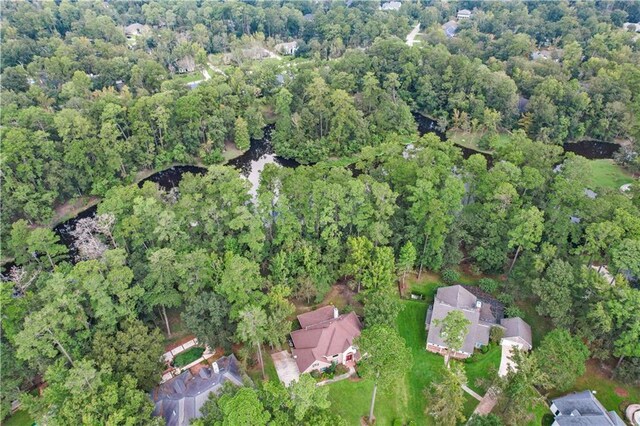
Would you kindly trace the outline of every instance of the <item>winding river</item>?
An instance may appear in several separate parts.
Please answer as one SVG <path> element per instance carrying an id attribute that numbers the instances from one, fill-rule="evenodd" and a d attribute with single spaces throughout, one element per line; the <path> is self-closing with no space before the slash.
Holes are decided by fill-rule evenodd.
<path id="1" fill-rule="evenodd" d="M 277 164 L 283 167 L 296 167 L 300 164 L 294 160 L 288 159 L 275 155 L 271 140 L 273 125 L 265 127 L 265 136 L 260 139 L 252 139 L 248 150 L 238 157 L 231 160 L 226 164 L 238 169 L 241 175 L 251 183 L 250 194 L 255 197 L 257 192 L 261 172 L 267 164 Z M 206 173 L 206 168 L 190 165 L 175 166 L 153 174 L 137 183 L 140 187 L 147 181 L 155 182 L 166 191 L 177 186 L 185 173 L 202 174 Z M 620 148 L 618 144 L 596 141 L 582 141 L 564 144 L 565 151 L 576 153 L 590 159 L 612 158 L 613 154 Z M 71 234 L 79 219 L 90 217 L 96 214 L 98 206 L 93 206 L 83 211 L 73 218 L 61 223 L 54 227 L 54 231 L 60 238 L 61 242 L 69 248 L 71 259 L 75 258 L 76 252 Z M 430 132 L 435 133 L 440 139 L 445 140 L 445 134 L 437 129 L 436 121 L 414 112 L 414 117 L 418 125 L 418 130 L 420 135 Z M 459 146 L 465 158 L 480 152 L 466 147 Z M 491 162 L 491 154 L 479 153 L 486 157 Z M 13 264 L 9 263 L 4 266 L 6 270 Z"/>

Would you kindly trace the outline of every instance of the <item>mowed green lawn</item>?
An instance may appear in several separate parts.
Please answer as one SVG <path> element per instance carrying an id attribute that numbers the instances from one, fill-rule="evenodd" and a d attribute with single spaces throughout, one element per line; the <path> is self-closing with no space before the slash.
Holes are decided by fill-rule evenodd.
<path id="1" fill-rule="evenodd" d="M 426 402 L 424 391 L 433 381 L 437 380 L 444 367 L 444 357 L 425 351 L 425 335 L 424 324 L 428 303 L 424 301 L 416 301 L 402 300 L 403 309 L 398 317 L 398 329 L 411 351 L 413 358 L 412 365 L 407 366 L 406 377 L 393 393 L 378 392 L 374 414 L 378 425 L 390 425 L 397 419 L 407 422 L 412 419 L 416 425 L 436 425 L 434 421 L 425 414 Z M 358 425 L 362 416 L 368 415 L 373 384 L 369 380 L 354 381 L 343 381 L 330 385 L 329 397 L 332 402 L 332 409 L 346 419 L 350 425 Z M 475 377 L 488 373 L 490 369 L 486 368 L 495 355 L 491 351 L 482 360 L 478 367 L 471 370 Z M 468 416 L 478 403 L 468 396 L 465 411 Z M 467 368 L 474 364 L 466 364 Z"/>
<path id="2" fill-rule="evenodd" d="M 635 182 L 629 173 L 609 159 L 590 160 L 591 167 L 591 171 L 590 175 L 586 177 L 586 184 L 593 189 L 600 187 L 615 189 L 619 189 L 624 184 Z"/>
<path id="3" fill-rule="evenodd" d="M 31 426 L 34 422 L 34 421 L 27 412 L 19 409 L 16 413 L 4 420 L 2 423 L 3 426 Z"/>

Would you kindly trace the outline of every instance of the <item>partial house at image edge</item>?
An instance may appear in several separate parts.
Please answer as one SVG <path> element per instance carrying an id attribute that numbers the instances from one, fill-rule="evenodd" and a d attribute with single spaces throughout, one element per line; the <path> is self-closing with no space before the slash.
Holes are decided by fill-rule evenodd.
<path id="1" fill-rule="evenodd" d="M 192 419 L 201 417 L 200 409 L 208 399 L 212 392 L 218 393 L 225 382 L 229 381 L 238 386 L 243 386 L 243 377 L 236 358 L 233 354 L 219 359 L 209 367 L 202 366 L 192 374 L 193 369 L 188 370 L 158 386 L 151 393 L 151 397 L 155 405 L 153 415 L 164 417 L 167 426 L 188 426 Z"/>
<path id="2" fill-rule="evenodd" d="M 550 409 L 555 417 L 554 422 L 552 426 L 616 426 L 624 426 L 625 424 L 615 411 L 607 411 L 601 403 L 597 399 L 591 391 L 587 390 L 581 392 L 569 394 L 552 400 Z"/>
<path id="3" fill-rule="evenodd" d="M 358 350 L 353 345 L 353 340 L 360 335 L 362 325 L 356 314 L 352 312 L 345 314 L 339 315 L 338 309 L 333 306 L 325 306 L 313 311 L 302 314 L 297 317 L 302 329 L 293 331 L 291 337 L 294 346 L 292 353 L 301 374 L 329 367 L 332 363 L 343 364 L 354 362 L 360 357 Z"/>

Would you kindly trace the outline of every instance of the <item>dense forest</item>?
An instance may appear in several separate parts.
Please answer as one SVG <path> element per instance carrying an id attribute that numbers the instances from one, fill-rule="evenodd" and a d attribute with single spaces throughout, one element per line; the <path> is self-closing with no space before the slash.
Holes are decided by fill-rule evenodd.
<path id="1" fill-rule="evenodd" d="M 523 357 L 520 370 L 501 382 L 498 423 L 519 424 L 539 397 L 569 385 L 584 373 L 587 359 L 610 367 L 609 374 L 622 383 L 640 385 L 640 186 L 636 178 L 626 190 L 591 179 L 600 163 L 570 152 L 569 145 L 591 140 L 618 144 L 610 167 L 627 176 L 640 171 L 640 35 L 622 24 L 640 22 L 640 2 L 404 2 L 398 11 L 381 10 L 379 1 L 340 1 L 218 2 L 210 0 L 86 2 L 8 1 L 2 3 L 1 119 L 2 183 L 2 419 L 16 399 L 33 418 L 51 424 L 153 424 L 148 393 L 159 381 L 164 367 L 160 359 L 176 324 L 208 345 L 235 352 L 247 369 L 264 364 L 256 348 L 286 347 L 298 306 L 320 304 L 337 282 L 346 283 L 357 299 L 356 310 L 365 323 L 362 344 L 376 354 L 368 329 L 394 340 L 405 275 L 436 273 L 444 282 L 457 282 L 464 273 L 480 278 L 480 286 L 505 304 L 508 316 L 522 316 L 526 304 L 553 329 L 544 339 L 563 339 L 577 345 L 575 374 L 554 376 L 547 345 Z M 325 425 L 349 424 L 331 409 L 326 390 L 304 380 L 289 389 L 272 380 L 229 389 L 209 401 L 199 424 L 304 424 Z M 269 133 L 276 155 L 297 161 L 298 167 L 265 166 L 255 197 L 249 192 L 251 184 L 226 163 L 234 149 L 242 152 Z M 207 167 L 206 174 L 185 174 L 175 188 L 169 190 L 152 182 L 136 185 L 144 176 L 180 163 Z M 97 203 L 97 215 L 77 221 L 73 246 L 66 246 L 51 228 L 91 201 Z M 449 38 L 440 27 L 464 7 L 475 11 L 472 19 L 460 21 L 455 36 Z M 252 52 L 274 51 L 278 42 L 297 41 L 295 56 L 255 57 Z M 464 154 L 455 135 L 478 135 L 474 153 Z M 415 117 L 431 120 L 437 133 L 419 133 Z M 419 42 L 409 46 L 404 39 L 418 22 L 421 27 Z M 140 22 L 147 30 L 136 36 L 126 36 L 125 26 Z M 419 395 L 422 410 L 435 399 Z M 439 415 L 430 410 L 416 424 Z"/>

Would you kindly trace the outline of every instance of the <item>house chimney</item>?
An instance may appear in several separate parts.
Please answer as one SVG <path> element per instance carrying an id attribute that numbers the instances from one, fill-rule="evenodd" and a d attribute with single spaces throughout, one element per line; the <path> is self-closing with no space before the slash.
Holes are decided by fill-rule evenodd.
<path id="1" fill-rule="evenodd" d="M 339 311 L 338 310 L 334 305 L 333 310 L 333 318 L 336 319 L 337 319 L 339 315 Z"/>

